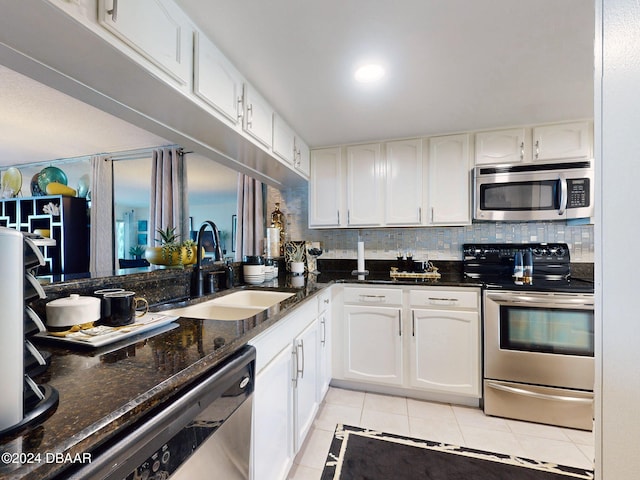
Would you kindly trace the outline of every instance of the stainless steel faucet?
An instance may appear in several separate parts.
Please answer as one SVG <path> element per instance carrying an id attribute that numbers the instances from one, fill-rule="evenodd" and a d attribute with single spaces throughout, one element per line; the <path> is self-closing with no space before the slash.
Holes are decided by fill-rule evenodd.
<path id="1" fill-rule="evenodd" d="M 212 229 L 214 237 L 215 248 L 214 257 L 214 261 L 222 261 L 223 259 L 222 251 L 219 236 L 219 232 L 217 226 L 211 221 L 207 220 L 202 223 L 197 234 L 197 244 L 196 265 L 193 276 L 191 292 L 192 296 L 200 296 L 204 295 L 204 273 L 202 269 L 202 233 L 209 227 Z"/>

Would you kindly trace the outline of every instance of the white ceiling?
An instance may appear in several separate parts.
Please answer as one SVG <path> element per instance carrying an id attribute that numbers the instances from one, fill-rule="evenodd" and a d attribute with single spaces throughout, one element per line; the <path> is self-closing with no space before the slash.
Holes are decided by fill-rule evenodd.
<path id="1" fill-rule="evenodd" d="M 320 146 L 585 118 L 593 117 L 593 68 L 594 2 L 586 0 L 326 0 L 314 2 L 302 0 L 249 1 L 245 0 L 175 0 L 311 146 Z M 352 72 L 357 64 L 369 58 L 377 59 L 386 66 L 387 74 L 383 84 L 363 88 L 352 81 Z"/>
<path id="2" fill-rule="evenodd" d="M 176 0 L 247 78 L 312 147 L 593 117 L 593 67 L 594 3 L 587 0 L 399 0 L 395 2 L 378 0 L 324 0 L 318 3 L 304 0 L 271 0 L 265 3 L 242 0 Z M 16 73 L 0 67 L 0 165 L 11 165 L 167 144 L 165 140 Z M 383 83 L 362 88 L 350 79 L 354 66 L 368 57 L 383 61 L 388 71 Z"/>

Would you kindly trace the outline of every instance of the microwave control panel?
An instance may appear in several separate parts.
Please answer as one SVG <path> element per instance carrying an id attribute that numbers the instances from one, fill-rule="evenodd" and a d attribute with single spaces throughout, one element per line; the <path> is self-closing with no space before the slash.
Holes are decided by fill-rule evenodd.
<path id="1" fill-rule="evenodd" d="M 577 208 L 588 207 L 590 204 L 590 180 L 587 178 L 581 178 L 579 179 L 567 179 L 567 192 L 568 190 L 567 204 L 566 208 Z"/>

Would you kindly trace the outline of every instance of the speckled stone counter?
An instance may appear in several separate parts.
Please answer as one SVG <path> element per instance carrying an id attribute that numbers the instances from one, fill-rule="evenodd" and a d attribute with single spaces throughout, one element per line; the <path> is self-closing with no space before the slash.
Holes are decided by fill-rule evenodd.
<path id="1" fill-rule="evenodd" d="M 287 281 L 282 280 L 278 289 L 293 292 L 294 296 L 249 319 L 237 321 L 196 320 L 184 318 L 179 319 L 172 330 L 145 338 L 132 338 L 110 346 L 94 349 L 62 345 L 45 340 L 38 342 L 38 348 L 52 352 L 51 367 L 37 379 L 37 383 L 45 383 L 59 391 L 60 402 L 54 413 L 40 425 L 13 437 L 0 439 L 0 453 L 21 454 L 26 463 L 0 462 L 0 478 L 33 479 L 66 478 L 74 466 L 74 461 L 82 461 L 84 453 L 93 451 L 105 445 L 122 430 L 139 420 L 152 409 L 169 400 L 185 387 L 194 382 L 255 336 L 271 326 L 321 290 L 322 286 L 307 280 L 303 288 L 293 289 L 286 287 Z M 203 301 L 229 292 L 229 290 L 196 300 Z"/>

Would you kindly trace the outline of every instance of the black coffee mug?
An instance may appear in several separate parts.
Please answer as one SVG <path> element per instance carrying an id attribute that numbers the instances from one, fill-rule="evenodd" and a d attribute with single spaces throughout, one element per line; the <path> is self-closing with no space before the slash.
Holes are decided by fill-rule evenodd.
<path id="1" fill-rule="evenodd" d="M 103 300 L 108 303 L 109 316 L 102 319 L 102 325 L 115 327 L 128 325 L 134 323 L 134 318 L 144 315 L 148 312 L 148 304 L 147 300 L 141 297 L 136 297 L 135 292 L 127 291 L 108 293 L 104 295 Z"/>
<path id="2" fill-rule="evenodd" d="M 107 288 L 105 289 L 101 289 L 93 292 L 93 295 L 101 299 L 101 316 L 100 314 L 101 321 L 108 318 L 110 315 L 110 302 L 105 300 L 104 299 L 104 295 L 112 293 L 116 293 L 126 291 L 122 288 Z"/>

